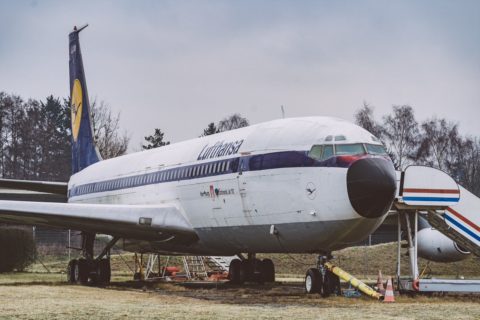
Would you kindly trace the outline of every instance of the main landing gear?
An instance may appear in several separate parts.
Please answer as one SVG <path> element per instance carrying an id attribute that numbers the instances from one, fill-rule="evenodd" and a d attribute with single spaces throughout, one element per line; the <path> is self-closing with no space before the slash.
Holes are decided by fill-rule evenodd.
<path id="1" fill-rule="evenodd" d="M 76 283 L 84 285 L 88 284 L 99 285 L 107 285 L 110 281 L 111 277 L 110 256 L 110 250 L 115 244 L 119 238 L 114 237 L 106 246 L 100 254 L 95 259 L 94 256 L 93 248 L 95 237 L 95 233 L 82 233 L 82 258 L 70 260 L 67 269 L 67 278 L 68 282 L 73 284 Z"/>
<path id="2" fill-rule="evenodd" d="M 231 261 L 229 268 L 229 279 L 231 283 L 236 284 L 242 284 L 246 282 L 266 283 L 275 281 L 275 271 L 273 261 L 269 259 L 265 259 L 261 260 L 256 258 L 254 254 L 248 254 L 248 259 L 235 259 Z"/>
<path id="3" fill-rule="evenodd" d="M 310 268 L 307 272 L 305 278 L 305 292 L 309 294 L 318 293 L 324 297 L 328 297 L 332 294 L 341 294 L 340 281 L 339 277 L 325 267 L 324 263 L 328 261 L 331 257 L 330 255 L 326 256 L 320 255 L 317 262 L 317 268 Z"/>

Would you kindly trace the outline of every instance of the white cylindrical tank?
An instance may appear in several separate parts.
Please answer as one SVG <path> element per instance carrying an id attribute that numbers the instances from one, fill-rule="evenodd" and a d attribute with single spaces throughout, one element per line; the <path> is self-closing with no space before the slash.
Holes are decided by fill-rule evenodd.
<path id="1" fill-rule="evenodd" d="M 471 253 L 466 250 L 461 248 L 458 244 L 441 233 L 437 230 L 430 227 L 418 231 L 418 256 L 419 256 L 425 259 L 437 262 L 453 262 L 463 260 Z"/>

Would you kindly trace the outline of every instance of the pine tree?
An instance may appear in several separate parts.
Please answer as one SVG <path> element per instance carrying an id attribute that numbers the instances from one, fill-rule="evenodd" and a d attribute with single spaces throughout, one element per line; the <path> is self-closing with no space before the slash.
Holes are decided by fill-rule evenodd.
<path id="1" fill-rule="evenodd" d="M 164 139 L 164 133 L 158 128 L 156 128 L 154 134 L 149 136 L 145 137 L 145 139 L 148 143 L 147 145 L 143 145 L 142 148 L 145 149 L 151 149 L 164 146 L 170 144 L 169 140 L 165 142 L 163 139 Z"/>
<path id="2" fill-rule="evenodd" d="M 208 124 L 207 128 L 203 130 L 203 134 L 200 136 L 206 136 L 218 133 L 220 132 L 216 126 L 215 127 L 215 123 L 212 122 Z"/>

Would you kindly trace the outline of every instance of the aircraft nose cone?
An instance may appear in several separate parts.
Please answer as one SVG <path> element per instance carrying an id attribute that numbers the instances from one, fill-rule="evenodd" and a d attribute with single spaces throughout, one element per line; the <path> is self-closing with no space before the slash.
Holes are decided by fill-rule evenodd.
<path id="1" fill-rule="evenodd" d="M 385 214 L 390 208 L 395 196 L 396 184 L 395 171 L 391 162 L 381 158 L 364 158 L 356 161 L 350 166 L 347 172 L 347 189 L 350 202 L 352 206 L 359 215 L 368 218 L 376 218 Z"/>

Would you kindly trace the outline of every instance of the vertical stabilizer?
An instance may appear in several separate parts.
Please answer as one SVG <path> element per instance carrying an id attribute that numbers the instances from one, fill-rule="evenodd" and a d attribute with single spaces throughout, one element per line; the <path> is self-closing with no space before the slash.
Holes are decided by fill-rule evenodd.
<path id="1" fill-rule="evenodd" d="M 95 145 L 91 121 L 91 116 L 85 76 L 79 40 L 79 34 L 88 24 L 78 29 L 76 27 L 69 35 L 69 60 L 70 82 L 71 112 L 72 134 L 72 174 L 80 171 L 92 164 L 101 160 L 101 157 Z"/>

